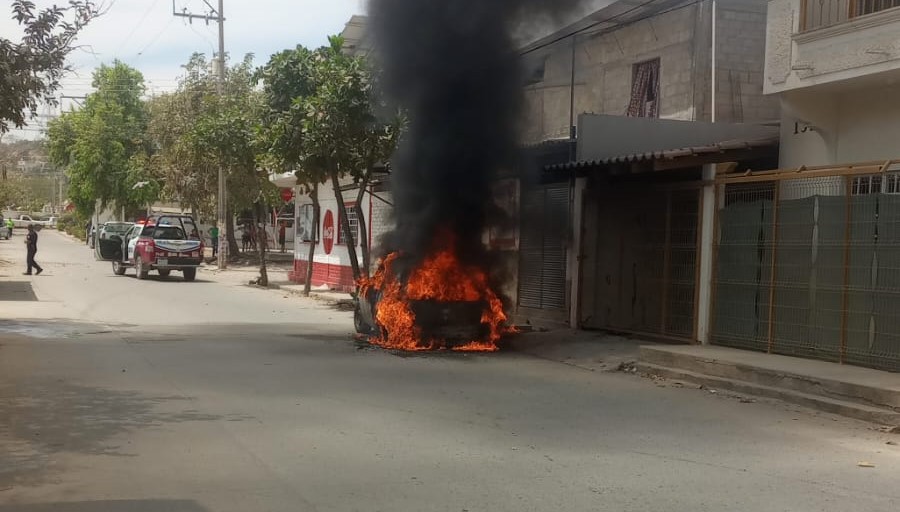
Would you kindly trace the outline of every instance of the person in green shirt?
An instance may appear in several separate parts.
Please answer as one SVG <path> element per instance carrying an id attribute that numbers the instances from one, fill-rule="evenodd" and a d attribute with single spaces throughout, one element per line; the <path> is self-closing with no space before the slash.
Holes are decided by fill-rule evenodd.
<path id="1" fill-rule="evenodd" d="M 6 221 L 7 237 L 11 238 L 13 234 L 14 224 L 14 223 L 13 219 L 7 217 Z"/>
<path id="2" fill-rule="evenodd" d="M 211 239 L 212 249 L 213 253 L 213 257 L 217 257 L 218 252 L 219 238 L 219 230 L 217 226 L 213 226 L 213 227 L 209 229 L 209 235 Z"/>

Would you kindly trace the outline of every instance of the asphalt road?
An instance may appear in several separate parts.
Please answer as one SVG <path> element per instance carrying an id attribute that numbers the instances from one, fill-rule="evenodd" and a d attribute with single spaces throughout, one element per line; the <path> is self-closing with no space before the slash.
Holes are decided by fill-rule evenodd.
<path id="1" fill-rule="evenodd" d="M 43 233 L 38 259 L 47 270 L 41 277 L 20 276 L 23 253 L 20 236 L 0 247 L 0 299 L 0 512 L 513 511 L 893 511 L 900 510 L 900 447 L 886 443 L 899 441 L 864 424 L 766 402 L 748 403 L 700 390 L 661 388 L 649 380 L 620 373 L 591 372 L 518 354 L 407 356 L 359 348 L 350 340 L 350 316 L 314 302 L 241 286 L 202 271 L 196 283 L 114 277 L 108 264 L 93 261 L 87 249 L 54 233 Z"/>

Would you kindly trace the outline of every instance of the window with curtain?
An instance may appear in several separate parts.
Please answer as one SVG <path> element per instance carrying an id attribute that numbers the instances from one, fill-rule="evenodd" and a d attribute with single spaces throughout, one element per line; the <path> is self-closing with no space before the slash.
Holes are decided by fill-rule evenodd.
<path id="1" fill-rule="evenodd" d="M 633 117 L 642 117 L 659 118 L 660 66 L 660 60 L 658 58 L 633 65 L 633 75 L 631 96 L 626 115 Z"/>

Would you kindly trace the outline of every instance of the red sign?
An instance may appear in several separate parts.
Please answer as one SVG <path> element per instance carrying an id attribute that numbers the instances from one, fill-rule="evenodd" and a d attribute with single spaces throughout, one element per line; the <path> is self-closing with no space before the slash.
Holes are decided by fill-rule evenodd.
<path id="1" fill-rule="evenodd" d="M 325 252 L 328 256 L 331 254 L 335 240 L 335 228 L 333 215 L 331 210 L 327 210 L 324 216 L 323 234 L 322 238 Z"/>
<path id="2" fill-rule="evenodd" d="M 293 189 L 289 188 L 282 188 L 280 192 L 281 197 L 285 203 L 289 202 L 293 199 L 294 195 L 294 193 Z"/>

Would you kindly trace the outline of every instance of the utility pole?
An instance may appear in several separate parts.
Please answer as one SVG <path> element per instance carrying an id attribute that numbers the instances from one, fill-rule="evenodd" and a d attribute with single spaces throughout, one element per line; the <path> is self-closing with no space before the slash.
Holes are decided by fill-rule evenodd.
<path id="1" fill-rule="evenodd" d="M 186 8 L 178 12 L 175 5 L 175 0 L 173 0 L 173 16 L 186 18 L 192 23 L 194 19 L 202 19 L 208 24 L 213 21 L 218 23 L 218 51 L 217 90 L 220 97 L 225 95 L 225 53 L 224 30 L 224 0 L 218 0 L 218 8 L 213 7 L 208 0 L 203 0 L 209 10 L 206 14 L 196 14 L 188 12 Z M 218 193 L 217 222 L 219 229 L 218 266 L 221 270 L 227 267 L 228 232 L 230 228 L 227 216 L 227 186 L 223 169 L 219 167 L 218 172 Z"/>

